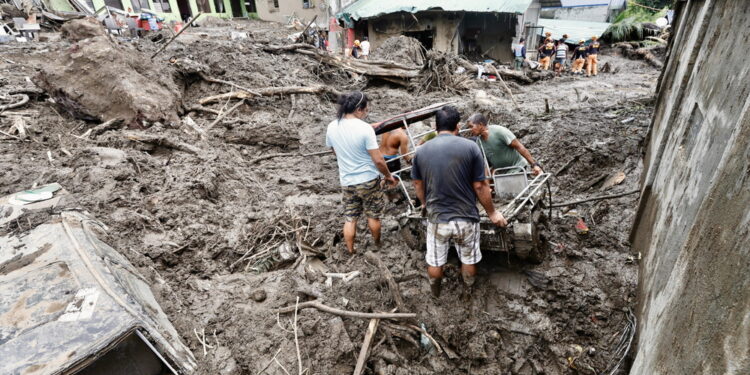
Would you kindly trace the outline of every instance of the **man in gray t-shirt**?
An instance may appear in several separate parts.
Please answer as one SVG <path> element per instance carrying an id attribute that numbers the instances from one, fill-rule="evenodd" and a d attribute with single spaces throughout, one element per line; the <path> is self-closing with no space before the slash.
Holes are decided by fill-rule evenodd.
<path id="1" fill-rule="evenodd" d="M 447 261 L 448 250 L 451 244 L 455 246 L 462 264 L 461 271 L 465 285 L 472 287 L 476 273 L 476 264 L 482 259 L 479 247 L 479 214 L 476 203 L 478 199 L 493 223 L 501 227 L 508 224 L 502 214 L 494 209 L 489 185 L 484 175 L 484 161 L 479 147 L 472 141 L 457 136 L 460 116 L 457 110 L 451 106 L 447 106 L 436 112 L 436 127 L 438 134 L 435 138 L 418 148 L 413 162 L 412 177 L 418 198 L 426 209 L 427 215 L 427 247 L 426 258 L 432 293 L 436 298 L 440 294 L 442 275 L 442 267 Z"/>

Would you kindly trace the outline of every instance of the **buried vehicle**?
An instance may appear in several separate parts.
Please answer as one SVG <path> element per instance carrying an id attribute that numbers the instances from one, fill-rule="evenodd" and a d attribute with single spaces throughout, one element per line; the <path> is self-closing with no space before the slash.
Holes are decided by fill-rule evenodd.
<path id="1" fill-rule="evenodd" d="M 150 375 L 187 374 L 195 369 L 196 361 L 156 301 L 147 281 L 122 255 L 100 240 L 98 235 L 106 230 L 105 226 L 71 204 L 70 195 L 56 183 L 0 198 L 0 225 L 3 229 L 0 236 L 0 359 L 0 374 L 129 374 Z"/>
<path id="2" fill-rule="evenodd" d="M 480 217 L 480 246 L 482 250 L 503 252 L 514 255 L 521 259 L 536 263 L 542 262 L 546 256 L 548 248 L 545 234 L 548 216 L 544 212 L 544 208 L 551 205 L 550 173 L 544 173 L 534 176 L 525 168 L 519 167 L 497 168 L 487 177 L 493 190 L 493 201 L 508 221 L 506 228 L 499 228 L 492 224 L 486 214 Z M 398 177 L 399 186 L 406 199 L 407 210 L 399 219 L 401 235 L 409 247 L 422 250 L 425 248 L 425 220 L 421 208 L 416 206 L 413 191 Z M 374 125 L 376 134 L 381 134 L 403 127 L 410 141 L 411 151 L 407 154 L 390 160 L 398 160 L 406 156 L 413 155 L 420 146 L 417 141 L 430 132 L 415 135 L 410 129 L 410 124 L 432 117 L 440 108 L 450 103 L 439 103 L 427 107 L 395 116 Z M 412 165 L 408 165 L 393 174 L 409 173 Z M 482 150 L 487 171 L 491 171 L 483 148 Z M 468 132 L 462 129 L 461 133 Z"/>

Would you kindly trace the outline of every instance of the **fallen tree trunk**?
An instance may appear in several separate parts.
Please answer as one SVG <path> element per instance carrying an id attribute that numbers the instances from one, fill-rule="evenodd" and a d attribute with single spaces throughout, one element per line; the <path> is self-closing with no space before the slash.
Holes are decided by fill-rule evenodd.
<path id="1" fill-rule="evenodd" d="M 618 48 L 623 55 L 629 58 L 634 59 L 641 59 L 645 61 L 650 65 L 657 68 L 661 69 L 663 67 L 663 63 L 654 55 L 651 52 L 649 48 L 638 48 L 638 46 L 627 42 L 621 42 L 613 45 L 613 47 Z"/>
<path id="2" fill-rule="evenodd" d="M 314 94 L 329 93 L 337 95 L 341 93 L 329 86 L 320 85 L 318 86 L 302 86 L 280 87 L 273 87 L 258 89 L 253 92 L 244 91 L 237 91 L 206 97 L 199 100 L 199 104 L 202 105 L 219 101 L 225 101 L 228 99 L 247 99 L 259 96 L 289 95 L 292 94 Z"/>
<path id="3" fill-rule="evenodd" d="M 312 46 L 307 44 L 298 43 L 284 46 L 264 46 L 264 51 L 271 53 L 294 52 L 314 57 L 322 63 L 354 73 L 391 80 L 393 82 L 398 83 L 409 79 L 418 77 L 421 72 L 421 67 L 411 67 L 384 61 L 361 60 L 351 59 L 334 56 L 319 52 Z"/>

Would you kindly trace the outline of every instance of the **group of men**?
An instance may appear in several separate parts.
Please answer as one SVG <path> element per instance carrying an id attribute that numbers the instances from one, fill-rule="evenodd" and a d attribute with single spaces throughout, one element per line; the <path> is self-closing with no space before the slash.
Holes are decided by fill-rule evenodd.
<path id="1" fill-rule="evenodd" d="M 444 266 L 447 262 L 449 246 L 455 246 L 461 263 L 461 272 L 464 282 L 470 289 L 473 285 L 476 273 L 476 264 L 481 261 L 478 200 L 494 225 L 501 227 L 507 225 L 505 218 L 494 206 L 486 168 L 488 161 L 491 168 L 515 166 L 532 169 L 532 173 L 537 174 L 543 172 L 529 152 L 507 128 L 489 124 L 482 114 L 473 114 L 467 121 L 475 140 L 459 136 L 460 114 L 453 106 L 445 106 L 436 112 L 435 137 L 419 146 L 413 158 L 403 158 L 412 164 L 411 178 L 426 219 L 427 248 L 426 259 L 431 290 L 434 296 L 439 297 Z M 354 254 L 357 221 L 364 213 L 376 247 L 381 247 L 381 219 L 385 203 L 384 184 L 394 188 L 397 182 L 393 172 L 401 170 L 401 165 L 389 165 L 386 156 L 393 162 L 399 153 L 405 156 L 408 152 L 408 138 L 402 133 L 385 134 L 379 146 L 374 127 L 364 121 L 369 111 L 367 96 L 361 92 L 353 92 L 339 97 L 338 118 L 329 124 L 326 133 L 326 146 L 332 148 L 337 158 L 344 208 L 344 239 L 349 253 Z"/>
<path id="2" fill-rule="evenodd" d="M 569 48 L 567 43 L 568 35 L 564 34 L 559 40 L 554 41 L 550 32 L 546 32 L 544 41 L 538 49 L 538 59 L 542 69 L 547 70 L 552 66 L 556 74 L 559 76 L 568 64 Z M 589 77 L 598 75 L 598 56 L 601 46 L 597 36 L 592 36 L 591 41 L 587 46 L 582 38 L 574 48 L 570 58 L 572 61 L 571 73 L 575 74 L 583 74 L 584 64 L 586 67 L 586 75 Z M 520 70 L 526 58 L 526 50 L 525 41 L 522 37 L 518 45 L 514 46 L 513 50 L 515 58 L 515 69 Z"/>

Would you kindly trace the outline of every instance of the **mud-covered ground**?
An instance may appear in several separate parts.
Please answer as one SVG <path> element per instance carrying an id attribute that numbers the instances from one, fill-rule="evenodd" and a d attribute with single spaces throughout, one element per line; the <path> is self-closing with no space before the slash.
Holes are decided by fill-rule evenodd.
<path id="1" fill-rule="evenodd" d="M 275 309 L 314 299 L 336 308 L 364 312 L 390 312 L 396 305 L 378 269 L 362 255 L 373 247 L 360 224 L 357 255 L 348 256 L 341 241 L 341 208 L 336 161 L 332 155 L 305 155 L 323 150 L 325 126 L 336 114 L 331 94 L 252 98 L 202 135 L 184 122 L 187 115 L 203 130 L 216 119 L 215 113 L 185 111 L 202 97 L 233 91 L 230 85 L 208 82 L 167 61 L 172 57 L 207 67 L 207 75 L 251 89 L 322 84 L 341 90 L 361 87 L 371 97 L 371 121 L 445 100 L 454 101 L 464 117 L 481 110 L 495 123 L 510 127 L 548 172 L 557 173 L 552 182 L 553 204 L 596 196 L 630 191 L 638 187 L 642 146 L 647 132 L 658 71 L 640 62 L 605 53 L 600 59 L 618 71 L 589 78 L 570 75 L 525 86 L 509 82 L 520 109 L 515 109 L 498 82 L 473 82 L 473 88 L 459 95 L 437 92 L 415 95 L 399 87 L 334 70 L 300 54 L 267 54 L 260 49 L 265 43 L 284 44 L 288 30 L 270 23 L 236 21 L 228 25 L 190 30 L 153 61 L 152 68 L 175 80 L 181 102 L 175 111 L 182 121 L 175 123 L 126 124 L 97 134 L 84 135 L 101 122 L 73 118 L 46 93 L 32 94 L 26 106 L 0 112 L 0 130 L 6 131 L 22 120 L 28 135 L 24 141 L 0 134 L 0 195 L 58 181 L 81 205 L 109 227 L 107 242 L 127 256 L 151 282 L 157 298 L 200 363 L 198 374 L 278 374 L 298 372 L 292 314 L 274 314 Z M 630 252 L 628 237 L 638 195 L 553 209 L 549 234 L 550 254 L 541 265 L 526 264 L 504 254 L 485 254 L 474 293 L 465 295 L 454 256 L 449 261 L 443 293 L 438 300 L 430 296 L 422 253 L 408 248 L 401 239 L 397 220 L 391 216 L 384 220 L 384 247 L 377 253 L 397 279 L 408 312 L 417 313 L 416 321 L 381 321 L 365 373 L 382 374 L 599 374 L 618 360 L 614 353 L 634 301 L 638 255 Z M 297 316 L 302 364 L 309 374 L 351 374 L 369 321 L 305 309 Z M 35 87 L 34 77 L 57 56 L 77 50 L 76 45 L 53 35 L 48 42 L 0 45 L 0 93 Z M 129 53 L 153 53 L 160 45 L 146 39 L 114 46 Z M 410 325 L 422 325 L 444 350 L 426 349 Z M 348 283 L 336 278 L 328 286 L 319 269 L 334 273 L 361 272 Z M 580 217 L 588 224 L 589 234 L 578 234 L 574 228 Z M 205 106 L 215 110 L 233 107 L 235 100 Z M 193 331 L 206 331 L 207 354 Z M 230 40 L 230 31 L 247 31 L 248 39 Z M 293 250 L 289 261 L 277 252 L 279 247 Z M 161 141 L 143 141 L 143 134 L 161 137 Z M 24 228 L 0 228 L 0 235 Z M 293 154 L 263 159 L 272 154 Z"/>

